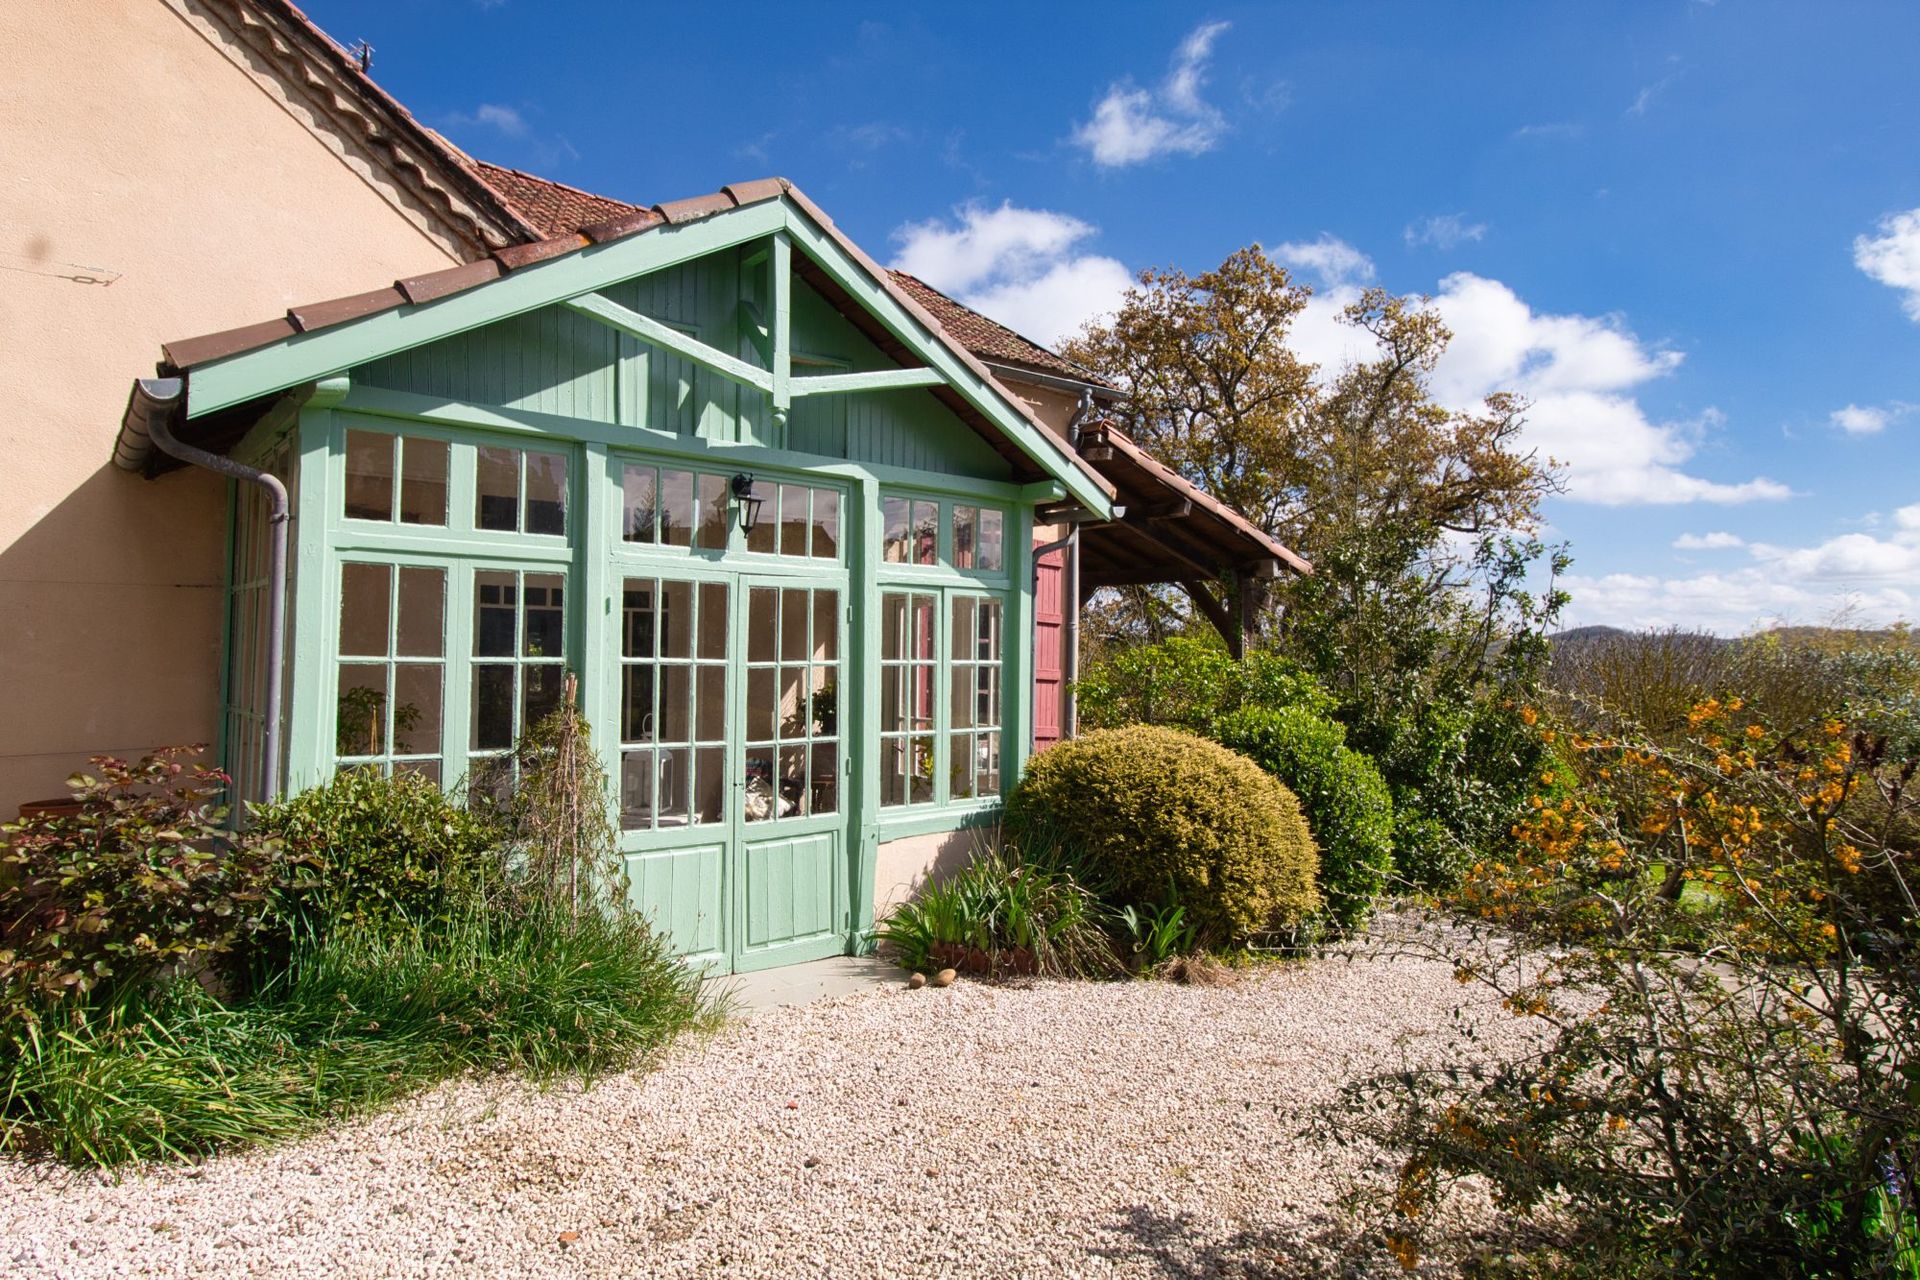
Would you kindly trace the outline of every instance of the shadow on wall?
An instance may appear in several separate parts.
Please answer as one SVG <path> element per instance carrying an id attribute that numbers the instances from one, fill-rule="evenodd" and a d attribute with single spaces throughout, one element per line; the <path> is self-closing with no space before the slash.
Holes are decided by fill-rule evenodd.
<path id="1" fill-rule="evenodd" d="M 114 468 L 105 459 L 0 550 L 0 657 L 7 673 L 0 692 L 0 819 L 11 818 L 21 802 L 64 795 L 64 780 L 95 754 L 137 755 L 163 745 L 215 741 L 218 725 L 227 497 L 224 481 L 196 470 L 173 472 L 151 481 Z M 59 478 L 21 470 L 9 478 L 9 500 L 26 505 L 31 482 L 53 489 Z M 5 523 L 14 526 L 26 514 L 16 509 Z M 57 471 L 60 459 L 46 459 L 45 471 Z"/>
<path id="2" fill-rule="evenodd" d="M 885 916 L 890 909 L 910 899 L 929 883 L 943 880 L 955 874 L 969 862 L 975 849 L 999 840 L 999 826 L 995 824 L 963 828 L 955 831 L 883 841 L 879 848 L 876 869 L 875 919 Z"/>

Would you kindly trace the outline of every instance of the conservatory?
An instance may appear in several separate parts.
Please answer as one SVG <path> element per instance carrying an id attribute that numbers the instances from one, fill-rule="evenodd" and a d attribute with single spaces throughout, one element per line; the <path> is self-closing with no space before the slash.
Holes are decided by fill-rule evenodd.
<path id="1" fill-rule="evenodd" d="M 693 960 L 723 971 L 757 968 L 845 952 L 870 931 L 882 848 L 990 821 L 1031 748 L 1036 528 L 1112 519 L 1115 489 L 788 184 L 771 179 L 651 210 L 232 331 L 168 345 L 161 377 L 136 383 L 119 444 L 122 464 L 154 471 L 182 459 L 235 474 L 222 756 L 245 794 L 303 789 L 348 766 L 418 771 L 453 789 L 557 703 L 570 672 L 616 790 L 617 825 L 635 899 Z"/>

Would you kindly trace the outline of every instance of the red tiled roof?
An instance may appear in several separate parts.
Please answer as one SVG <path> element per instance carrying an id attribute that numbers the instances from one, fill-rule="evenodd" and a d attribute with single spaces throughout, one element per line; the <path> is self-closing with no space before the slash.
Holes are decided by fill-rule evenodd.
<path id="1" fill-rule="evenodd" d="M 1103 387 L 1111 385 L 1086 369 L 948 296 L 916 277 L 903 271 L 893 270 L 889 274 L 917 301 L 938 319 L 945 329 L 983 359 L 1023 366 L 1045 373 Z"/>
<path id="2" fill-rule="evenodd" d="M 508 201 L 520 215 L 546 237 L 576 232 L 586 225 L 606 221 L 639 211 L 640 207 L 607 197 L 597 195 L 554 181 L 468 157 L 471 167 L 478 176 Z"/>

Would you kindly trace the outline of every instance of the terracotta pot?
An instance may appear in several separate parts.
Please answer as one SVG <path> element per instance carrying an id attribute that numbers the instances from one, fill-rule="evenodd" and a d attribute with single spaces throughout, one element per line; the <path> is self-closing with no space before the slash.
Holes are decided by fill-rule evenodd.
<path id="1" fill-rule="evenodd" d="M 83 812 L 84 805 L 79 801 L 68 798 L 22 802 L 19 807 L 19 818 L 24 819 L 41 816 L 68 817 L 77 816 Z"/>
<path id="2" fill-rule="evenodd" d="M 990 971 L 990 958 L 988 954 L 976 947 L 967 950 L 964 965 L 960 966 L 973 972 L 986 973 Z"/>

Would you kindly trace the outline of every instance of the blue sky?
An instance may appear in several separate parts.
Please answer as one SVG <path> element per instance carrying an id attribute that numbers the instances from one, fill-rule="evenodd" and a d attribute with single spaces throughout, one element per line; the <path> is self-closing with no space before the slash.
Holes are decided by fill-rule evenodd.
<path id="1" fill-rule="evenodd" d="M 1920 76 L 1920 5 L 1651 0 L 1642 3 L 933 6 L 616 5 L 545 0 L 310 0 L 308 12 L 338 40 L 373 43 L 375 79 L 473 154 L 639 203 L 665 200 L 776 172 L 797 181 L 866 247 L 1045 341 L 1112 304 L 1128 274 L 1150 264 L 1202 270 L 1257 240 L 1322 290 L 1297 335 L 1307 355 L 1331 363 L 1359 349 L 1331 317 L 1363 282 L 1431 296 L 1457 334 L 1437 388 L 1460 405 L 1501 387 L 1531 396 L 1533 443 L 1567 463 L 1569 492 L 1549 505 L 1550 534 L 1573 543 L 1572 622 L 1705 626 L 1731 634 L 1771 621 L 1920 619 Z"/>

